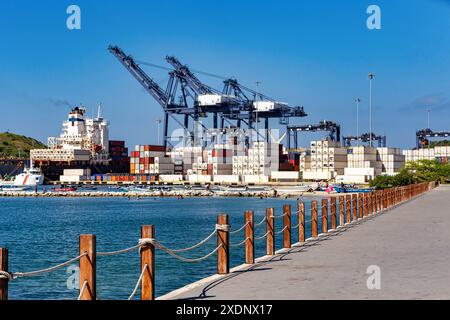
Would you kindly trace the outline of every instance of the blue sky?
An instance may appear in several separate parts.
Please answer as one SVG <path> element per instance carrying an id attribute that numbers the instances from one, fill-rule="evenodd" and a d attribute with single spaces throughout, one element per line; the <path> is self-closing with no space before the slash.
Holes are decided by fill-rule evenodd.
<path id="1" fill-rule="evenodd" d="M 261 92 L 294 105 L 303 105 L 309 116 L 290 123 L 313 123 L 325 119 L 340 122 L 344 135 L 356 133 L 356 116 L 354 98 L 362 98 L 360 118 L 361 131 L 368 130 L 368 71 L 377 74 L 373 84 L 374 132 L 388 135 L 388 145 L 407 148 L 414 146 L 414 131 L 427 125 L 425 108 L 431 108 L 431 127 L 436 130 L 450 130 L 450 1 L 443 0 L 303 1 L 204 1 L 103 1 L 97 0 L 49 1 L 17 1 L 0 2 L 0 131 L 10 130 L 45 141 L 48 136 L 59 135 L 61 123 L 68 111 L 67 102 L 73 105 L 83 103 L 94 113 L 98 101 L 103 103 L 103 114 L 111 121 L 110 138 L 127 140 L 128 145 L 157 142 L 155 119 L 162 116 L 160 107 L 140 86 L 107 50 L 108 44 L 116 44 L 138 59 L 164 65 L 164 57 L 171 53 L 194 69 L 237 78 L 242 83 L 254 88 L 256 80 L 261 80 Z M 371 3 L 381 6 L 382 30 L 367 30 L 366 25 L 366 9 Z M 82 30 L 69 31 L 66 27 L 66 9 L 72 3 L 81 7 Z M 164 88 L 167 77 L 165 72 L 157 69 L 144 68 Z M 220 80 L 199 75 L 204 82 L 221 89 Z M 301 135 L 302 146 L 320 135 Z"/>

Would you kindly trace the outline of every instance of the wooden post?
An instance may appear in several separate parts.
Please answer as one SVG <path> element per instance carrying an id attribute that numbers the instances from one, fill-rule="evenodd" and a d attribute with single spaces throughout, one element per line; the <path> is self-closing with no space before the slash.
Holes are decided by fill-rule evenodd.
<path id="1" fill-rule="evenodd" d="M 375 214 L 377 211 L 377 204 L 375 196 L 375 191 L 373 191 L 370 193 L 372 197 L 372 214 Z"/>
<path id="2" fill-rule="evenodd" d="M 141 247 L 141 273 L 145 265 L 147 265 L 147 268 L 143 274 L 142 278 L 141 287 L 141 300 L 154 300 L 155 284 L 155 250 L 153 244 L 147 244 Z M 152 239 L 155 238 L 155 231 L 153 225 L 149 225 L 145 226 L 141 226 L 141 239 L 150 238 Z"/>
<path id="3" fill-rule="evenodd" d="M 372 206 L 371 214 L 375 214 L 377 211 L 377 204 L 375 200 L 375 191 L 372 191 L 370 194 L 371 199 L 370 204 L 371 202 Z"/>
<path id="4" fill-rule="evenodd" d="M 368 214 L 368 200 L 367 193 L 365 193 L 363 194 L 364 200 L 364 216 L 367 216 Z"/>
<path id="5" fill-rule="evenodd" d="M 254 262 L 254 212 L 252 211 L 246 211 L 245 214 L 245 221 L 246 225 L 245 230 L 245 240 L 246 238 L 245 247 L 245 258 L 246 264 L 253 264 Z"/>
<path id="6" fill-rule="evenodd" d="M 292 247 L 291 246 L 291 205 L 287 204 L 283 206 L 283 215 L 284 213 L 283 220 L 283 226 L 284 230 L 283 235 L 283 248 L 287 249 Z"/>
<path id="7" fill-rule="evenodd" d="M 336 229 L 337 228 L 337 224 L 336 207 L 336 197 L 332 197 L 330 200 L 331 204 L 331 227 L 332 229 Z"/>
<path id="8" fill-rule="evenodd" d="M 317 204 L 317 200 L 312 200 L 311 203 L 311 234 L 312 238 L 314 238 L 318 237 L 318 217 Z"/>
<path id="9" fill-rule="evenodd" d="M 266 254 L 269 255 L 274 255 L 275 253 L 275 247 L 274 226 L 274 209 L 272 208 L 267 208 L 266 211 L 266 234 L 267 232 L 266 241 Z"/>
<path id="10" fill-rule="evenodd" d="M 91 234 L 87 234 L 85 235 L 80 235 L 79 240 L 79 251 L 80 255 L 86 253 L 88 253 L 80 259 L 79 264 L 80 269 L 79 274 L 79 284 L 80 292 L 86 280 L 87 284 L 81 296 L 81 300 L 96 300 L 96 236 Z"/>
<path id="11" fill-rule="evenodd" d="M 217 229 L 217 245 L 221 247 L 217 250 L 217 274 L 229 274 L 229 231 Z M 218 214 L 217 224 L 220 226 L 228 226 L 228 214 Z"/>
<path id="12" fill-rule="evenodd" d="M 356 221 L 358 217 L 357 215 L 358 211 L 357 194 L 352 194 L 352 201 L 353 217 L 353 221 Z"/>
<path id="13" fill-rule="evenodd" d="M 350 195 L 346 195 L 346 222 L 349 223 L 351 222 L 351 197 Z"/>
<path id="14" fill-rule="evenodd" d="M 305 207 L 304 202 L 300 202 L 302 201 L 298 202 L 298 211 L 299 231 L 299 236 L 298 241 L 300 242 L 304 242 L 305 240 Z"/>
<path id="15" fill-rule="evenodd" d="M 322 233 L 328 233 L 328 199 L 322 199 Z"/>
<path id="16" fill-rule="evenodd" d="M 9 271 L 8 266 L 8 249 L 6 248 L 0 248 L 0 270 L 3 271 L 7 272 Z M 8 300 L 8 279 L 0 279 L 0 301 L 3 300 Z"/>
<path id="17" fill-rule="evenodd" d="M 344 196 L 339 196 L 339 225 L 342 226 L 343 226 L 345 222 L 344 219 Z"/>
<path id="18" fill-rule="evenodd" d="M 359 210 L 359 219 L 362 219 L 364 215 L 364 198 L 363 193 L 358 193 Z"/>

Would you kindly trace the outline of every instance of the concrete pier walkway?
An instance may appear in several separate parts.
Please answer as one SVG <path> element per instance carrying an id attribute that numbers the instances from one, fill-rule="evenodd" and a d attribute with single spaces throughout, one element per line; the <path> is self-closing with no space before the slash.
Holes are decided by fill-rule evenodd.
<path id="1" fill-rule="evenodd" d="M 254 265 L 242 267 L 225 276 L 215 276 L 162 297 L 164 299 L 296 299 L 450 299 L 450 186 L 442 186 L 397 207 L 343 228 L 331 234 L 292 249 L 286 254 L 279 254 L 266 261 L 260 261 Z M 365 272 L 371 264 L 380 267 L 380 289 L 369 290 L 366 283 L 370 275 Z"/>

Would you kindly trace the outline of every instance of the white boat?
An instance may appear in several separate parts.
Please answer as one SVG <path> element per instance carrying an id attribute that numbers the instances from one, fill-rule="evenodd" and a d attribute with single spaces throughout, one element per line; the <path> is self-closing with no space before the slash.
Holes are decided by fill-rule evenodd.
<path id="1" fill-rule="evenodd" d="M 298 193 L 307 192 L 311 190 L 316 190 L 318 186 L 318 184 L 317 183 L 313 183 L 311 184 L 304 185 L 292 186 L 276 187 L 275 189 L 277 193 Z"/>
<path id="2" fill-rule="evenodd" d="M 14 186 L 15 187 L 33 187 L 38 185 L 42 185 L 44 181 L 44 177 L 42 173 L 36 168 L 25 168 L 23 172 L 15 176 L 14 180 L 4 181 L 0 181 L 0 186 L 5 187 L 5 186 L 10 187 Z"/>
<path id="3" fill-rule="evenodd" d="M 24 191 L 28 189 L 30 187 L 20 187 L 8 186 L 10 187 L 6 187 L 0 188 L 0 191 L 6 191 L 13 192 Z"/>

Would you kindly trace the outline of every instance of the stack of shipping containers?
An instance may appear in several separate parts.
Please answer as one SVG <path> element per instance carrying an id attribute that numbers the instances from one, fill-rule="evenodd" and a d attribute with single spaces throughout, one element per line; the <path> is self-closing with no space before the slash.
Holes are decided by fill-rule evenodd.
<path id="1" fill-rule="evenodd" d="M 174 174 L 175 165 L 171 158 L 165 155 L 165 151 L 163 146 L 147 145 L 136 145 L 135 150 L 131 152 L 130 163 L 130 173 L 133 174 L 157 175 L 162 174 Z"/>
<path id="2" fill-rule="evenodd" d="M 347 165 L 347 148 L 341 147 L 339 142 L 337 142 L 326 140 L 321 140 L 317 141 L 311 141 L 310 145 L 311 149 L 311 157 L 310 168 L 308 169 L 306 164 L 301 168 L 303 169 L 302 174 L 304 179 L 311 180 L 328 180 L 344 173 L 344 169 Z M 307 161 L 305 156 L 304 160 Z"/>
<path id="3" fill-rule="evenodd" d="M 389 148 L 383 147 L 385 148 L 377 148 L 377 160 L 381 161 L 382 167 L 382 173 L 392 175 L 401 171 L 405 164 L 405 156 L 401 154 L 400 148 Z"/>

